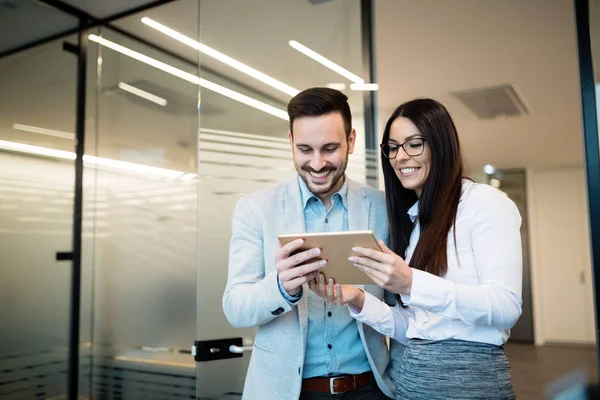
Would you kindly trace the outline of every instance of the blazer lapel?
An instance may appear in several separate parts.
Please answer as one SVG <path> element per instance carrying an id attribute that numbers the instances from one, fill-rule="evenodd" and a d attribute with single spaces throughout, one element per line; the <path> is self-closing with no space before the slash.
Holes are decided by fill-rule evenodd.
<path id="1" fill-rule="evenodd" d="M 283 233 L 288 234 L 305 233 L 304 210 L 301 197 L 300 188 L 299 190 L 297 179 L 293 179 L 288 182 L 287 187 L 281 199 L 281 221 L 283 221 Z"/>
<path id="2" fill-rule="evenodd" d="M 348 181 L 348 227 L 350 231 L 360 231 L 369 230 L 369 217 L 371 204 L 361 190 L 350 178 Z M 362 323 L 357 322 L 359 334 L 366 348 L 366 341 L 364 335 L 364 328 Z M 361 289 L 370 292 L 370 287 L 363 285 L 355 285 Z"/>
<path id="3" fill-rule="evenodd" d="M 281 221 L 283 221 L 283 233 L 292 234 L 301 233 L 305 232 L 304 210 L 300 190 L 298 184 L 297 178 L 289 180 L 286 191 L 282 197 L 281 202 Z M 302 349 L 305 349 L 307 338 L 308 314 L 308 294 L 310 289 L 307 284 L 303 284 L 303 295 L 297 304 L 297 308 L 301 330 L 301 341 L 303 345 Z"/>
<path id="4" fill-rule="evenodd" d="M 348 179 L 348 226 L 350 231 L 368 230 L 369 228 L 370 203 L 361 190 L 352 180 Z"/>

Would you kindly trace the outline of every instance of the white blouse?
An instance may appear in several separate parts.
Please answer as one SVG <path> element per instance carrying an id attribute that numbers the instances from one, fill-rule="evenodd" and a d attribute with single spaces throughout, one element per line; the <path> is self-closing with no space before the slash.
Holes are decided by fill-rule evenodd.
<path id="1" fill-rule="evenodd" d="M 465 180 L 462 187 L 462 192 L 458 207 L 455 227 L 449 231 L 447 245 L 448 271 L 443 278 L 413 268 L 413 280 L 410 296 L 400 295 L 407 309 L 398 305 L 390 307 L 365 291 L 365 303 L 360 313 L 350 306 L 350 313 L 356 320 L 368 324 L 381 333 L 405 344 L 407 340 L 415 338 L 433 340 L 453 339 L 501 345 L 508 340 L 511 330 L 521 314 L 522 266 L 522 253 L 520 233 L 521 217 L 514 203 L 502 192 L 488 185 L 478 184 Z M 412 232 L 406 254 L 408 265 L 419 239 L 420 229 L 418 220 Z M 418 218 L 418 202 L 407 212 L 413 222 Z M 454 243 L 454 229 L 456 229 L 456 249 Z"/>

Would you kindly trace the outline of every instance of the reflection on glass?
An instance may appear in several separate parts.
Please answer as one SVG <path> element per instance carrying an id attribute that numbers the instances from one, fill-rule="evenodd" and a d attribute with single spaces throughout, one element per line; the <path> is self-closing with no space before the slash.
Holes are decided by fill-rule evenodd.
<path id="1" fill-rule="evenodd" d="M 74 171 L 73 139 L 67 134 L 74 129 L 73 113 L 75 109 L 75 58 L 62 50 L 62 41 L 56 41 L 4 58 L 0 59 L 0 167 L 0 280 L 0 399 L 32 398 L 39 396 L 50 398 L 65 395 L 67 382 L 66 378 L 69 332 L 71 262 L 56 262 L 56 252 L 70 252 L 72 245 Z"/>
<path id="2" fill-rule="evenodd" d="M 348 175 L 362 182 L 377 171 L 365 162 L 362 93 L 350 89 L 353 82 L 290 47 L 289 40 L 296 40 L 350 72 L 362 71 L 359 0 L 349 0 L 316 6 L 308 2 L 260 0 L 254 2 L 181 0 L 115 21 L 115 25 L 171 51 L 165 52 L 106 28 L 89 31 L 85 167 L 84 171 L 81 396 L 121 398 L 162 397 L 170 398 L 195 397 L 197 381 L 200 394 L 240 393 L 248 356 L 234 362 L 195 364 L 189 350 L 195 339 L 243 336 L 246 342 L 252 342 L 253 330 L 235 331 L 226 322 L 219 305 L 225 284 L 231 211 L 240 196 L 274 184 L 295 175 L 288 140 L 287 101 L 301 89 L 343 82 L 351 104 L 359 141 L 348 168 Z M 3 329 L 1 366 L 11 369 L 4 354 L 43 354 L 49 365 L 63 372 L 40 383 L 46 395 L 60 395 L 65 385 L 65 363 L 68 328 L 69 264 L 55 264 L 54 253 L 71 249 L 73 194 L 75 59 L 60 49 L 61 41 L 0 62 L 2 88 L 0 110 L 0 163 L 4 160 L 0 189 L 0 233 L 3 237 L 3 287 L 0 309 L 7 328 Z M 317 29 L 307 30 L 301 20 L 313 20 Z M 183 44 L 174 31 L 194 41 Z"/>
<path id="3" fill-rule="evenodd" d="M 90 47 L 102 61 L 94 80 L 96 133 L 93 147 L 83 158 L 95 191 L 86 203 L 93 215 L 95 230 L 90 245 L 93 249 L 92 267 L 93 273 L 93 340 L 92 391 L 96 396 L 135 398 L 158 396 L 173 398 L 194 396 L 195 388 L 195 364 L 188 349 L 194 340 L 197 248 L 196 230 L 197 77 L 193 66 L 108 29 L 92 33 Z"/>
<path id="4" fill-rule="evenodd" d="M 200 32 L 198 41 L 298 90 L 344 82 L 344 92 L 348 95 L 353 115 L 353 124 L 358 134 L 356 153 L 350 156 L 347 174 L 357 181 L 366 182 L 369 167 L 365 161 L 365 148 L 363 106 L 363 93 L 350 90 L 350 84 L 365 81 L 350 72 L 363 72 L 360 27 L 360 1 L 331 2 L 319 5 L 289 0 L 262 0 L 254 2 L 202 1 L 200 12 Z M 201 88 L 198 137 L 199 149 L 199 195 L 198 200 L 199 246 L 198 313 L 197 340 L 241 337 L 246 346 L 252 345 L 255 329 L 233 329 L 227 321 L 220 305 L 226 282 L 232 210 L 240 196 L 273 186 L 296 175 L 287 136 L 289 123 Z M 293 96 L 200 51 L 197 55 L 202 66 L 200 76 L 274 105 L 284 111 Z M 240 358 L 198 364 L 197 380 L 198 396 L 214 396 L 242 392 L 249 354 Z M 290 46 L 291 39 L 302 44 L 330 62 L 327 66 Z M 175 29 L 176 23 L 167 19 L 151 18 Z M 176 30 L 190 38 L 193 34 L 182 27 Z M 330 68 L 332 63 L 339 67 L 336 72 Z M 310 29 L 301 21 L 311 21 Z M 340 76 L 341 70 L 349 73 Z"/>

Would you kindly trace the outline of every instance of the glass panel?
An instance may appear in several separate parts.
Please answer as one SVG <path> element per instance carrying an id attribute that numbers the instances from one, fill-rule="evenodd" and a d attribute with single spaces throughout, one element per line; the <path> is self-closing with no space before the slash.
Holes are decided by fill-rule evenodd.
<path id="1" fill-rule="evenodd" d="M 70 319 L 71 261 L 56 261 L 56 252 L 70 252 L 72 248 L 74 170 L 74 124 L 76 80 L 76 57 L 62 50 L 63 39 L 76 43 L 77 37 L 69 37 L 0 59 L 0 171 L 0 321 L 0 399 L 45 398 L 58 398 L 65 395 L 67 382 L 66 376 Z"/>
<path id="2" fill-rule="evenodd" d="M 205 0 L 200 3 L 200 42 L 291 87 L 291 91 L 279 90 L 243 73 L 208 55 L 209 50 L 200 55 L 202 78 L 281 110 L 277 116 L 201 84 L 201 98 L 199 118 L 199 185 L 198 210 L 199 232 L 198 327 L 197 340 L 206 340 L 241 337 L 246 346 L 252 346 L 255 329 L 234 329 L 226 319 L 220 306 L 227 279 L 228 255 L 233 207 L 241 196 L 275 185 L 294 176 L 295 172 L 287 137 L 288 127 L 286 107 L 294 92 L 311 87 L 343 82 L 353 112 L 353 124 L 358 133 L 356 153 L 351 155 L 347 173 L 354 180 L 366 182 L 363 92 L 348 90 L 351 81 L 318 63 L 290 46 L 289 41 L 294 40 L 310 48 L 359 76 L 362 69 L 360 2 L 354 0 L 330 2 L 317 6 L 315 1 L 265 0 L 249 2 Z M 198 363 L 198 397 L 227 395 L 233 398 L 240 397 L 250 356 L 246 353 L 242 358 Z M 171 20 L 169 27 L 190 37 L 194 34 Z M 308 30 L 305 21 L 312 21 Z"/>
<path id="3" fill-rule="evenodd" d="M 96 130 L 97 121 L 96 116 L 96 85 L 101 64 L 97 46 L 88 44 L 87 51 L 86 113 L 85 124 L 84 172 L 83 177 L 83 204 L 82 227 L 81 284 L 80 340 L 79 395 L 84 398 L 89 398 L 93 397 L 92 384 L 92 354 L 94 311 L 94 272 L 95 236 L 99 229 L 96 225 L 96 221 L 102 218 L 104 211 L 101 205 L 97 205 L 97 200 L 102 197 L 97 193 L 97 169 L 95 164 L 89 162 L 89 156 L 96 156 L 96 141 L 97 137 Z M 100 28 L 88 30 L 88 34 L 99 34 Z M 98 226 L 103 226 L 101 221 Z"/>
<path id="4" fill-rule="evenodd" d="M 122 398 L 189 398 L 195 395 L 195 364 L 189 350 L 195 338 L 195 319 L 197 244 L 196 221 L 197 209 L 196 169 L 197 145 L 197 85 L 166 72 L 167 66 L 197 77 L 197 64 L 184 62 L 108 29 L 101 29 L 101 40 L 94 36 L 90 47 L 96 50 L 99 63 L 96 92 L 96 137 L 89 153 L 93 158 L 95 176 L 90 178 L 94 185 L 86 205 L 95 215 L 92 270 L 93 278 L 93 391 L 96 396 Z M 198 15 L 196 3 L 189 3 L 187 14 Z"/>
<path id="5" fill-rule="evenodd" d="M 22 1 L 6 1 L 0 2 L 0 54 L 48 37 L 63 32 L 65 32 L 78 26 L 78 20 L 71 16 L 67 15 L 39 2 L 26 0 Z"/>
<path id="6" fill-rule="evenodd" d="M 498 187 L 502 191 L 514 202 L 518 209 L 522 219 L 520 231 L 522 244 L 523 270 L 522 301 L 522 312 L 521 316 L 515 325 L 511 330 L 510 340 L 523 342 L 533 344 L 534 340 L 533 328 L 532 305 L 531 282 L 530 257 L 529 252 L 530 247 L 529 240 L 528 204 L 526 180 L 526 170 L 503 170 L 489 176 L 491 182 L 484 182 Z"/>

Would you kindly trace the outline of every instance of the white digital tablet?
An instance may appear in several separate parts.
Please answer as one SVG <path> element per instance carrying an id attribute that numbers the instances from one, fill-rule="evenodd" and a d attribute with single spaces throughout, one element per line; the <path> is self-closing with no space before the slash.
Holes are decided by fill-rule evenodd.
<path id="1" fill-rule="evenodd" d="M 313 248 L 321 248 L 321 255 L 316 259 L 324 259 L 328 261 L 326 265 L 321 271 L 327 279 L 332 277 L 336 283 L 345 284 L 375 284 L 372 280 L 349 261 L 348 257 L 358 254 L 352 252 L 352 247 L 360 247 L 369 248 L 382 251 L 372 231 L 347 231 L 343 232 L 310 233 L 294 234 L 287 234 L 278 236 L 280 243 L 284 245 L 297 239 L 304 239 L 303 245 L 299 252 Z"/>

